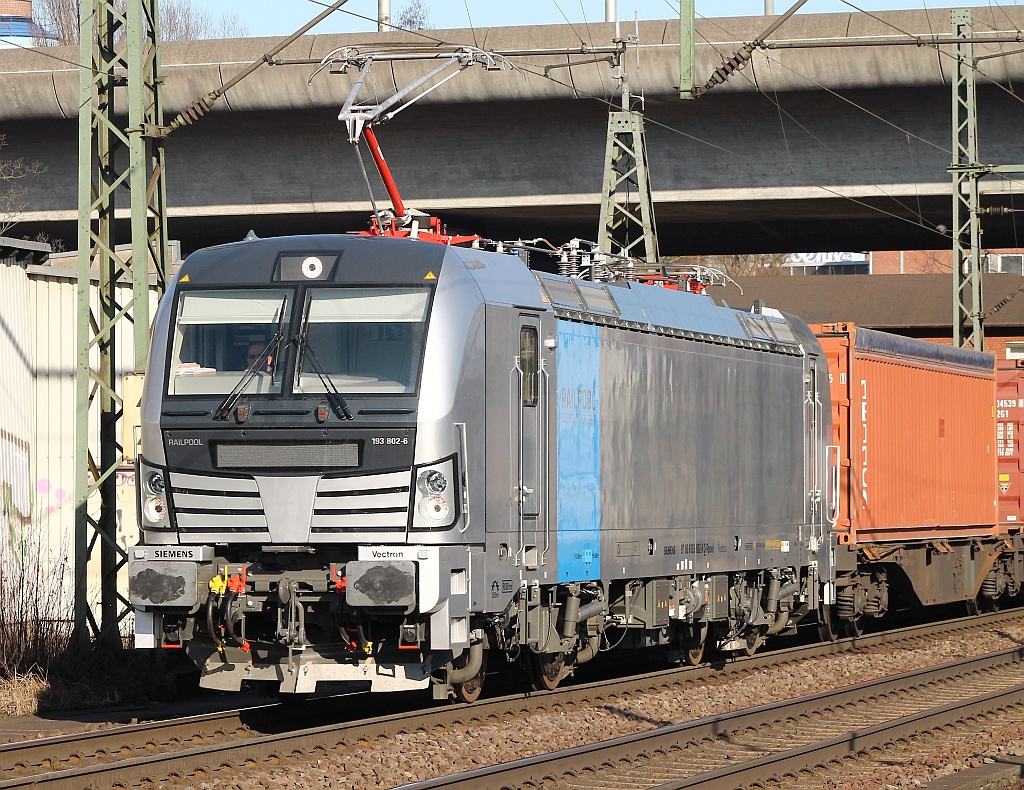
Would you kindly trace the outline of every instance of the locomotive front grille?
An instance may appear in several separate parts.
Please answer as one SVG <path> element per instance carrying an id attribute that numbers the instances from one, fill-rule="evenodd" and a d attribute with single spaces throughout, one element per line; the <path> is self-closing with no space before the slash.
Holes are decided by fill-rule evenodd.
<path id="1" fill-rule="evenodd" d="M 357 477 L 322 478 L 318 484 L 311 525 L 311 532 L 317 534 L 389 531 L 404 530 L 407 524 L 411 471 L 405 470 L 374 475 L 361 475 Z"/>
<path id="2" fill-rule="evenodd" d="M 404 532 L 408 522 L 411 470 L 344 477 L 321 478 L 317 480 L 309 530 L 312 535 L 393 532 Z M 224 477 L 170 472 L 171 496 L 179 532 L 211 535 L 244 534 L 250 537 L 271 535 L 274 531 L 267 517 L 267 509 L 255 478 Z"/>
<path id="3" fill-rule="evenodd" d="M 268 533 L 269 528 L 262 502 L 255 480 L 248 478 L 224 478 L 171 472 L 172 501 L 179 531 L 195 533 Z"/>

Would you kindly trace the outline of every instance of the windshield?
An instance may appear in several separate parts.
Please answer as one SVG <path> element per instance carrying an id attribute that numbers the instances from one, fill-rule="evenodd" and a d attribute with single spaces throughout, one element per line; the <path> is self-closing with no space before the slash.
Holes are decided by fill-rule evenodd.
<path id="1" fill-rule="evenodd" d="M 296 374 L 295 389 L 296 393 L 324 393 L 326 389 L 322 375 L 342 393 L 413 393 L 416 389 L 423 346 L 430 291 L 426 287 L 400 287 L 310 289 L 305 322 L 305 341 Z"/>
<path id="2" fill-rule="evenodd" d="M 241 379 L 245 370 L 260 358 L 278 331 L 287 332 L 293 298 L 290 290 L 255 289 L 183 291 L 178 303 L 168 381 L 168 395 L 221 395 L 229 393 Z M 258 366 L 244 390 L 244 394 L 272 394 L 281 392 L 284 361 L 276 348 L 271 348 L 266 359 Z"/>

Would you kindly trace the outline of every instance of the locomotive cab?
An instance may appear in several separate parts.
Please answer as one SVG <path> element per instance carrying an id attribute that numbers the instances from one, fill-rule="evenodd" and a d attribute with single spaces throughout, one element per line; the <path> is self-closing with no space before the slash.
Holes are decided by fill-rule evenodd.
<path id="1" fill-rule="evenodd" d="M 134 549 L 129 573 L 138 647 L 184 646 L 202 670 L 203 686 L 237 690 L 243 681 L 266 681 L 286 692 L 308 692 L 324 681 L 356 683 L 378 689 L 426 687 L 432 672 L 469 647 L 466 550 L 454 546 L 453 532 L 464 544 L 468 498 L 464 423 L 481 420 L 465 350 L 476 314 L 472 293 L 443 277 L 447 247 L 353 236 L 250 241 L 202 251 L 188 258 L 159 310 L 143 400 L 143 435 L 139 471 L 143 544 Z M 446 325 L 429 330 L 438 303 Z"/>

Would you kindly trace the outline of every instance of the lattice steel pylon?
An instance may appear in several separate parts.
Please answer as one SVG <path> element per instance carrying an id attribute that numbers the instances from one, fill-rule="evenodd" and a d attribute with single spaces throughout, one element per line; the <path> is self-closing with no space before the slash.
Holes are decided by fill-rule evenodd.
<path id="1" fill-rule="evenodd" d="M 159 72 L 158 0 L 82 0 L 80 8 L 80 40 L 79 195 L 75 452 L 75 586 L 74 615 L 76 640 L 95 638 L 120 644 L 120 623 L 130 611 L 129 603 L 118 593 L 117 574 L 128 558 L 116 541 L 116 471 L 123 461 L 120 431 L 124 405 L 118 391 L 115 350 L 129 331 L 134 339 L 133 371 L 144 372 L 149 343 L 150 321 L 149 289 L 151 269 L 160 295 L 166 287 L 167 262 L 166 196 Z M 131 254 L 123 261 L 116 252 L 115 221 L 116 195 L 120 189 L 130 195 Z M 90 602 L 89 571 L 98 564 L 100 615 L 98 623 Z M 115 109 L 115 90 L 127 87 L 128 106 Z M 131 284 L 131 297 L 118 299 L 117 286 Z"/>
<path id="2" fill-rule="evenodd" d="M 624 109 L 609 113 L 598 242 L 599 248 L 605 253 L 640 259 L 653 264 L 659 261 L 655 218 L 650 184 L 643 115 L 639 112 Z"/>
<path id="3" fill-rule="evenodd" d="M 980 165 L 978 155 L 976 91 L 972 12 L 968 9 L 954 9 L 952 13 L 952 32 L 957 41 L 953 48 L 954 59 L 952 117 L 953 141 L 953 161 L 949 169 L 952 176 L 953 204 L 953 345 L 960 347 L 971 347 L 979 351 L 984 349 L 984 332 L 982 314 L 981 241 L 979 179 L 989 170 Z"/>

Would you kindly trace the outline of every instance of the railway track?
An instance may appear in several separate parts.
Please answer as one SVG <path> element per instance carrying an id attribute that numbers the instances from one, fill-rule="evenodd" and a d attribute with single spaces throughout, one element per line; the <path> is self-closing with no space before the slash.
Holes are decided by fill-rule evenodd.
<path id="1" fill-rule="evenodd" d="M 301 728 L 288 725 L 286 708 L 276 705 L 115 727 L 96 731 L 0 745 L 0 788 L 33 787 L 66 788 L 132 786 L 148 782 L 158 783 L 170 777 L 200 779 L 294 755 L 313 754 L 346 745 L 437 726 L 447 727 L 525 715 L 540 709 L 590 704 L 682 684 L 695 684 L 714 677 L 755 671 L 824 655 L 925 641 L 940 636 L 990 628 L 1024 619 L 1023 611 L 1013 611 L 916 626 L 824 644 L 790 647 L 742 659 L 730 659 L 699 667 L 677 667 L 624 679 L 604 680 L 541 693 L 509 695 L 468 705 L 442 706 L 338 723 L 339 710 L 351 708 L 341 698 L 330 724 L 309 728 L 309 717 L 304 717 Z"/>
<path id="2" fill-rule="evenodd" d="M 1005 710 L 1024 711 L 1024 648 L 1014 648 L 1006 651 L 781 702 L 661 728 L 629 736 L 405 786 L 402 790 L 501 790 L 526 787 L 550 790 L 602 790 L 624 786 L 636 790 L 679 790 L 683 788 L 711 788 L 822 787 L 822 778 L 814 776 L 815 769 L 827 774 L 832 764 L 912 737 Z"/>

